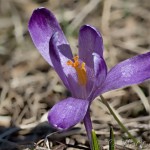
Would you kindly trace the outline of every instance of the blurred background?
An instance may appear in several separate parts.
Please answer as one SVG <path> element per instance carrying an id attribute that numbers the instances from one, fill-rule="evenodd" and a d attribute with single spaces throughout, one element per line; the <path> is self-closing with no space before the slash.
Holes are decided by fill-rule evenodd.
<path id="1" fill-rule="evenodd" d="M 105 49 L 104 56 L 109 69 L 119 62 L 135 55 L 145 53 L 150 50 L 150 4 L 149 0 L 80 0 L 31 0 L 0 0 L 0 150 L 24 149 L 29 150 L 34 149 L 38 150 L 41 148 L 47 150 L 49 145 L 53 149 L 88 149 L 88 143 L 83 124 L 81 123 L 77 125 L 71 130 L 59 134 L 52 128 L 48 124 L 46 120 L 48 110 L 58 101 L 65 98 L 70 94 L 63 85 L 60 79 L 55 72 L 45 61 L 38 52 L 33 44 L 28 32 L 28 22 L 33 10 L 38 7 L 42 6 L 51 10 L 56 16 L 70 44 L 74 54 L 77 54 L 78 38 L 78 32 L 81 25 L 85 24 L 89 24 L 94 26 L 100 30 L 103 36 Z M 150 149 L 150 81 L 122 89 L 106 93 L 103 95 L 114 109 L 124 124 L 134 136 L 142 142 L 145 149 Z M 93 102 L 91 109 L 91 114 L 94 128 L 102 145 L 103 149 L 108 149 L 109 129 L 110 124 L 114 127 L 114 131 L 116 143 L 116 149 L 124 150 L 127 149 L 135 149 L 135 145 L 130 141 L 117 124 L 105 106 L 98 99 Z"/>

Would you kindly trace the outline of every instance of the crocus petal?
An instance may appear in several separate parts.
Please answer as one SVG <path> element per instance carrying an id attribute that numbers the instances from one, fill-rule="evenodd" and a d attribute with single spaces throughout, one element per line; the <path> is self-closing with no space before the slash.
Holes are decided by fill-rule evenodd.
<path id="1" fill-rule="evenodd" d="M 86 93 L 87 97 L 85 98 L 88 98 L 92 92 L 92 91 L 95 81 L 96 78 L 95 77 L 94 69 L 87 66 L 86 67 L 87 80 L 86 89 Z"/>
<path id="2" fill-rule="evenodd" d="M 93 53 L 94 61 L 94 65 L 95 79 L 96 79 L 95 82 L 95 86 L 97 87 L 101 85 L 105 80 L 107 73 L 107 67 L 105 61 L 102 57 L 95 53 Z"/>
<path id="3" fill-rule="evenodd" d="M 86 90 L 84 86 L 79 85 L 78 80 L 77 74 L 72 72 L 70 72 L 70 75 L 69 73 L 67 77 L 69 84 L 69 88 L 71 93 L 73 97 L 81 99 L 86 99 L 87 97 L 87 95 Z"/>
<path id="4" fill-rule="evenodd" d="M 102 57 L 95 53 L 93 53 L 94 66 L 94 70 L 95 76 L 94 74 L 95 80 L 94 78 L 93 90 L 92 88 L 91 93 L 88 98 L 91 102 L 93 100 L 92 98 L 94 93 L 97 89 L 99 87 L 103 84 L 106 78 L 107 74 L 107 67 L 105 61 Z"/>
<path id="5" fill-rule="evenodd" d="M 50 50 L 50 55 L 53 66 L 55 70 L 58 74 L 62 80 L 64 84 L 70 91 L 73 97 L 77 98 L 84 99 L 88 96 L 85 95 L 86 92 L 82 92 L 85 91 L 83 87 L 79 85 L 78 80 L 77 74 L 75 70 L 72 66 L 68 66 L 67 63 L 68 60 L 72 60 L 73 57 L 70 48 L 70 46 L 66 44 L 58 45 L 60 44 L 58 40 L 59 38 L 57 33 L 55 33 L 52 37 L 50 41 L 50 46 L 49 44 Z"/>
<path id="6" fill-rule="evenodd" d="M 51 38 L 49 44 L 49 53 L 53 66 L 55 70 L 58 74 L 62 80 L 65 86 L 69 89 L 69 84 L 67 79 L 67 75 L 71 70 L 72 72 L 73 68 L 68 69 L 67 62 L 70 58 L 71 60 L 73 56 L 72 55 L 72 51 L 71 53 L 70 46 L 68 44 L 64 44 L 60 45 L 60 41 L 58 41 L 59 37 L 59 34 L 56 32 Z"/>
<path id="7" fill-rule="evenodd" d="M 150 78 L 150 52 L 148 52 L 148 53 L 136 56 L 126 60 L 120 63 L 111 69 L 108 73 L 105 81 L 102 87 L 99 87 L 95 94 L 95 98 L 98 95 L 108 91 L 116 89 L 125 87 L 133 84 L 137 84 L 142 82 L 145 80 Z"/>
<path id="8" fill-rule="evenodd" d="M 91 68 L 95 67 L 94 66 L 93 62 L 93 58 L 92 53 L 96 53 L 101 56 L 103 56 L 103 42 L 101 34 L 93 27 L 89 25 L 85 25 L 81 27 L 79 34 L 79 56 L 82 61 L 86 63 L 86 65 L 90 67 Z"/>
<path id="9" fill-rule="evenodd" d="M 35 10 L 34 10 L 32 15 L 29 21 L 28 29 L 34 43 L 36 47 L 47 62 L 51 65 L 52 65 L 49 55 L 49 41 L 52 35 L 56 32 L 60 33 L 59 34 L 59 41 L 61 41 L 61 44 L 66 44 L 67 42 L 67 41 L 56 19 L 54 15 L 48 10 L 44 8 L 39 8 Z"/>
<path id="10" fill-rule="evenodd" d="M 87 111 L 89 104 L 90 103 L 86 100 L 80 99 L 76 99 L 71 97 L 69 98 L 68 98 L 59 102 L 53 106 L 51 110 L 49 111 L 48 116 L 48 122 L 53 126 L 60 130 L 66 130 L 71 127 L 75 125 L 81 121 L 82 121 Z"/>

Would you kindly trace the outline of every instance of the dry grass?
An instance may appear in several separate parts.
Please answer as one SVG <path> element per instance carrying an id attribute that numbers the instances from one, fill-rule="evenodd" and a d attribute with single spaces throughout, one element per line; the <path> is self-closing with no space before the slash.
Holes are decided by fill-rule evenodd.
<path id="1" fill-rule="evenodd" d="M 36 7 L 44 6 L 52 10 L 56 15 L 65 32 L 73 50 L 77 50 L 77 34 L 80 26 L 87 23 L 96 26 L 102 33 L 104 38 L 105 50 L 104 55 L 109 68 L 121 61 L 138 54 L 148 52 L 150 48 L 150 5 L 149 0 L 102 0 L 86 0 L 80 1 L 76 0 L 72 1 L 67 0 L 61 1 L 57 0 L 0 0 L 0 150 L 29 150 L 33 149 L 38 150 L 46 150 L 51 149 L 56 150 L 69 149 L 88 149 L 88 143 L 83 124 L 79 124 L 71 130 L 63 133 L 59 133 L 50 127 L 46 120 L 46 113 L 55 103 L 61 99 L 65 98 L 70 94 L 64 87 L 55 72 L 43 59 L 38 53 L 31 40 L 27 28 L 27 23 L 32 12 Z M 133 135 L 141 141 L 145 150 L 150 150 L 150 84 L 147 82 L 142 84 L 106 93 L 104 96 L 115 110 L 118 114 L 125 125 Z M 93 126 L 104 149 L 108 149 L 109 129 L 109 124 L 113 125 L 115 133 L 116 149 L 121 150 L 136 150 L 135 146 L 126 136 L 121 130 L 104 105 L 96 99 L 91 106 L 91 114 L 93 122 Z"/>

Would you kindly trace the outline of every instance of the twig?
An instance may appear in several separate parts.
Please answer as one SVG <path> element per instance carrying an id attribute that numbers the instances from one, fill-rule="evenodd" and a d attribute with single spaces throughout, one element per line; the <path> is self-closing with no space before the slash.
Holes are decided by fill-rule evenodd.
<path id="1" fill-rule="evenodd" d="M 2 139 L 7 136 L 11 134 L 19 131 L 21 129 L 17 127 L 13 127 L 15 128 L 12 128 L 8 130 L 7 131 L 0 135 L 0 139 Z"/>
<path id="2" fill-rule="evenodd" d="M 142 104 L 142 102 L 140 101 L 136 101 L 132 102 L 128 104 L 122 106 L 117 109 L 117 112 L 120 113 L 125 112 L 132 109 L 136 108 L 137 106 Z"/>
<path id="3" fill-rule="evenodd" d="M 102 16 L 102 29 L 103 33 L 107 33 L 105 34 L 109 33 L 109 23 L 111 10 L 112 2 L 114 0 L 104 0 L 104 4 Z"/>
<path id="4" fill-rule="evenodd" d="M 150 114 L 150 105 L 147 98 L 144 94 L 140 87 L 138 85 L 134 85 L 133 87 L 132 85 L 133 90 L 137 93 L 141 100 L 145 108 L 145 110 L 148 111 L 146 112 Z"/>
<path id="5" fill-rule="evenodd" d="M 102 0 L 92 0 L 86 5 L 85 6 L 82 10 L 83 11 L 81 11 L 77 14 L 75 18 L 69 26 L 68 28 L 70 28 L 73 33 L 74 29 L 75 31 L 78 26 L 79 26 L 89 13 L 93 11 L 98 5 L 101 1 Z"/>
<path id="6" fill-rule="evenodd" d="M 124 121 L 122 117 L 120 115 L 113 107 L 110 103 L 106 102 L 108 103 L 110 107 L 116 115 L 119 120 L 123 122 Z M 103 101 L 102 101 L 101 105 L 102 104 L 107 107 Z M 109 112 L 109 111 L 108 110 L 108 112 Z M 111 112 L 110 111 L 110 113 L 111 113 Z"/>
<path id="7" fill-rule="evenodd" d="M 113 116 L 120 126 L 124 131 L 125 132 L 127 133 L 128 137 L 132 139 L 135 144 L 135 145 L 139 146 L 140 143 L 139 142 L 136 138 L 134 138 L 128 130 L 123 124 L 117 117 L 116 115 L 111 108 L 107 102 L 103 97 L 102 94 L 100 97 L 104 104 L 106 105 L 110 112 Z"/>

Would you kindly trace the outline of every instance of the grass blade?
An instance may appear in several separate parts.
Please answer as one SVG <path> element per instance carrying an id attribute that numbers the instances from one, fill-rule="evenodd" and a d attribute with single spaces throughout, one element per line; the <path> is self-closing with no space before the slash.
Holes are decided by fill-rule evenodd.
<path id="1" fill-rule="evenodd" d="M 109 146 L 109 150 L 115 150 L 115 146 L 114 135 L 113 128 L 114 127 L 110 126 L 110 133 Z"/>
<path id="2" fill-rule="evenodd" d="M 101 149 L 98 142 L 96 134 L 94 130 L 92 130 L 92 150 L 101 150 Z"/>

